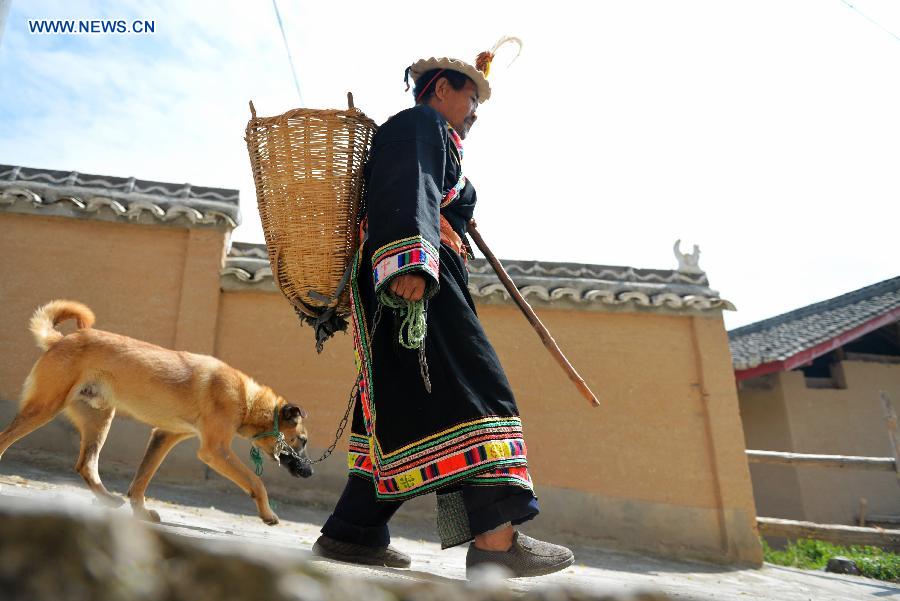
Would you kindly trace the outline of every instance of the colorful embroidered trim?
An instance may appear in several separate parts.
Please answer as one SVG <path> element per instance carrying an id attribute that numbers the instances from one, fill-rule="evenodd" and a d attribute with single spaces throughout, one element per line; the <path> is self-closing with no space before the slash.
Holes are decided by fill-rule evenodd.
<path id="1" fill-rule="evenodd" d="M 376 250 L 372 258 L 374 283 L 376 294 L 386 281 L 395 275 L 406 272 L 424 270 L 433 277 L 436 283 L 439 279 L 439 253 L 423 236 L 413 236 L 389 243 Z"/>
<path id="2" fill-rule="evenodd" d="M 491 440 L 522 439 L 521 420 L 516 417 L 486 417 L 459 424 L 393 451 L 385 453 L 376 439 L 375 459 L 384 471 L 395 472 L 427 461 L 426 455 L 436 452 L 445 454 L 453 447 L 463 444 L 472 444 L 479 435 Z"/>
<path id="3" fill-rule="evenodd" d="M 492 469 L 458 481 L 466 485 L 479 486 L 513 485 L 529 490 L 533 490 L 533 485 L 526 465 L 511 465 Z M 348 466 L 351 474 L 367 478 L 374 482 L 373 466 L 367 451 L 362 448 L 353 448 L 353 442 L 348 453 Z M 398 481 L 415 483 L 420 480 L 414 476 L 403 475 L 389 482 L 384 488 L 399 488 Z M 435 473 L 435 469 L 425 469 L 426 475 Z M 384 497 L 388 495 L 378 495 Z"/>
<path id="4" fill-rule="evenodd" d="M 352 265 L 350 282 L 351 286 L 351 316 L 356 366 L 360 376 L 359 389 L 359 401 L 361 405 L 366 432 L 374 432 L 374 409 L 371 405 L 370 400 L 372 393 L 370 386 L 372 381 L 370 346 L 364 308 L 361 299 L 358 281 L 360 265 L 364 246 L 360 245 Z"/>
<path id="5" fill-rule="evenodd" d="M 474 485 L 516 485 L 529 490 L 533 490 L 533 485 L 526 466 L 513 466 L 509 467 L 498 468 L 491 471 L 478 474 L 464 482 L 467 484 Z"/>
<path id="6" fill-rule="evenodd" d="M 447 206 L 458 196 L 461 191 L 465 186 L 467 181 L 464 175 L 461 174 L 459 179 L 457 183 L 446 195 L 441 203 L 440 207 L 443 208 Z"/>
<path id="7" fill-rule="evenodd" d="M 398 499 L 411 497 L 451 483 L 463 481 L 475 485 L 511 484 L 532 490 L 532 484 L 527 469 L 526 448 L 521 432 L 521 425 L 518 418 L 502 418 L 492 417 L 465 423 L 426 438 L 386 455 L 382 454 L 376 438 L 374 453 L 367 437 L 352 434 L 348 457 L 348 468 L 352 474 L 372 478 L 375 483 L 377 498 Z"/>
<path id="8" fill-rule="evenodd" d="M 463 149 L 462 140 L 458 134 L 452 126 L 448 122 L 447 126 L 449 135 L 459 155 L 460 162 L 462 161 L 463 153 Z"/>
<path id="9" fill-rule="evenodd" d="M 460 166 L 460 177 L 456 184 L 447 192 L 440 205 L 440 209 L 448 206 L 459 194 L 465 186 L 467 181 L 462 171 L 462 166 L 463 150 L 462 141 L 458 134 L 448 122 L 447 126 L 450 139 L 453 143 L 453 147 L 456 151 L 458 156 L 456 156 Z"/>
<path id="10" fill-rule="evenodd" d="M 347 461 L 349 470 L 353 474 L 365 476 L 373 478 L 373 468 L 371 460 L 369 456 L 369 445 L 368 438 L 357 435 L 351 434 L 350 438 Z"/>

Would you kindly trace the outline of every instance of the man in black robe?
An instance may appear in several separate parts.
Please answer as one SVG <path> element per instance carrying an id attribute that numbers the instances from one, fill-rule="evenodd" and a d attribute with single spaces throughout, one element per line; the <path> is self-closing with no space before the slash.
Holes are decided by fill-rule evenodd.
<path id="1" fill-rule="evenodd" d="M 466 230 L 476 203 L 475 189 L 462 174 L 462 141 L 476 120 L 477 106 L 491 95 L 483 72 L 459 60 L 434 58 L 418 61 L 406 72 L 414 78 L 416 105 L 391 117 L 377 132 L 365 170 L 365 236 L 353 268 L 351 289 L 354 338 L 360 377 L 348 457 L 350 475 L 344 491 L 313 549 L 317 555 L 358 563 L 408 568 L 411 558 L 389 545 L 388 521 L 405 499 L 433 491 L 438 493 L 438 529 L 443 549 L 470 541 L 466 569 L 485 563 L 503 564 L 517 576 L 548 574 L 571 565 L 575 558 L 567 548 L 531 539 L 513 528 L 539 513 L 527 467 L 526 449 L 515 399 L 498 359 L 481 326 L 468 288 Z"/>

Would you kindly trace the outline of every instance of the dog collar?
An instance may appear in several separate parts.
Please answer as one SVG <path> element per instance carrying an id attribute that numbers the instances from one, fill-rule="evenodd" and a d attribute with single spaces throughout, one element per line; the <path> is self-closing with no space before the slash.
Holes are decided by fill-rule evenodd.
<path id="1" fill-rule="evenodd" d="M 254 465 L 256 474 L 261 477 L 263 470 L 263 462 L 262 455 L 258 447 L 252 441 L 265 437 L 272 436 L 276 438 L 275 447 L 273 451 L 273 459 L 280 465 L 280 460 L 279 455 L 283 452 L 294 454 L 293 450 L 286 442 L 284 435 L 279 429 L 279 411 L 277 405 L 273 411 L 273 430 L 256 435 L 251 438 L 251 443 L 250 458 Z"/>

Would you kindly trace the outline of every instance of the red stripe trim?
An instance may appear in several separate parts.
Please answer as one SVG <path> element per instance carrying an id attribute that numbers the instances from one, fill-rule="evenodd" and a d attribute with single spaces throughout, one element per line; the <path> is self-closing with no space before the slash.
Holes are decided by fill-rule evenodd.
<path id="1" fill-rule="evenodd" d="M 472 449 L 463 453 L 459 452 L 466 447 L 475 447 L 480 446 L 487 442 L 499 442 L 505 444 L 509 444 L 509 438 L 499 438 L 489 435 L 464 440 L 448 448 L 438 449 L 425 455 L 413 459 L 397 466 L 392 465 L 389 469 L 382 465 L 382 475 L 389 476 L 401 473 L 420 466 L 439 462 L 444 459 L 457 454 L 463 454 L 468 457 L 473 453 L 474 462 L 478 461 L 476 452 Z M 524 444 L 516 446 L 512 456 L 526 456 Z"/>
<path id="2" fill-rule="evenodd" d="M 741 370 L 735 370 L 735 377 L 738 382 L 772 373 L 787 371 L 806 364 L 818 357 L 844 345 L 862 336 L 900 319 L 900 306 L 888 312 L 809 349 L 804 350 L 784 360 L 765 363 L 752 368 Z"/>
<path id="3" fill-rule="evenodd" d="M 408 244 L 383 252 L 377 256 L 376 263 L 378 263 L 386 257 L 391 257 L 410 250 L 424 250 L 420 241 L 415 241 Z"/>
<path id="4" fill-rule="evenodd" d="M 422 458 L 436 453 L 441 454 L 448 454 L 450 450 L 485 440 L 507 441 L 512 440 L 523 440 L 523 435 L 521 427 L 516 426 L 512 427 L 494 427 L 474 429 L 448 439 L 436 445 L 425 448 L 417 452 L 399 459 L 384 461 L 382 456 L 382 466 L 393 469 L 397 466 L 415 462 Z"/>
<path id="5" fill-rule="evenodd" d="M 431 85 L 446 69 L 441 69 L 428 83 L 420 92 L 416 99 L 416 103 L 420 100 L 422 96 L 425 92 Z"/>

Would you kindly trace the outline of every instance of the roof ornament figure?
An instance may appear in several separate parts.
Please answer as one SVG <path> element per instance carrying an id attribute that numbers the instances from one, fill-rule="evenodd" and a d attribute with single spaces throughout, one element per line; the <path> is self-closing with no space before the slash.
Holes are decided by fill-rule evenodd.
<path id="1" fill-rule="evenodd" d="M 691 253 L 683 253 L 680 248 L 681 240 L 677 239 L 674 245 L 673 250 L 678 263 L 677 271 L 681 273 L 690 274 L 705 274 L 705 271 L 699 266 L 700 250 L 699 246 L 695 244 Z"/>

